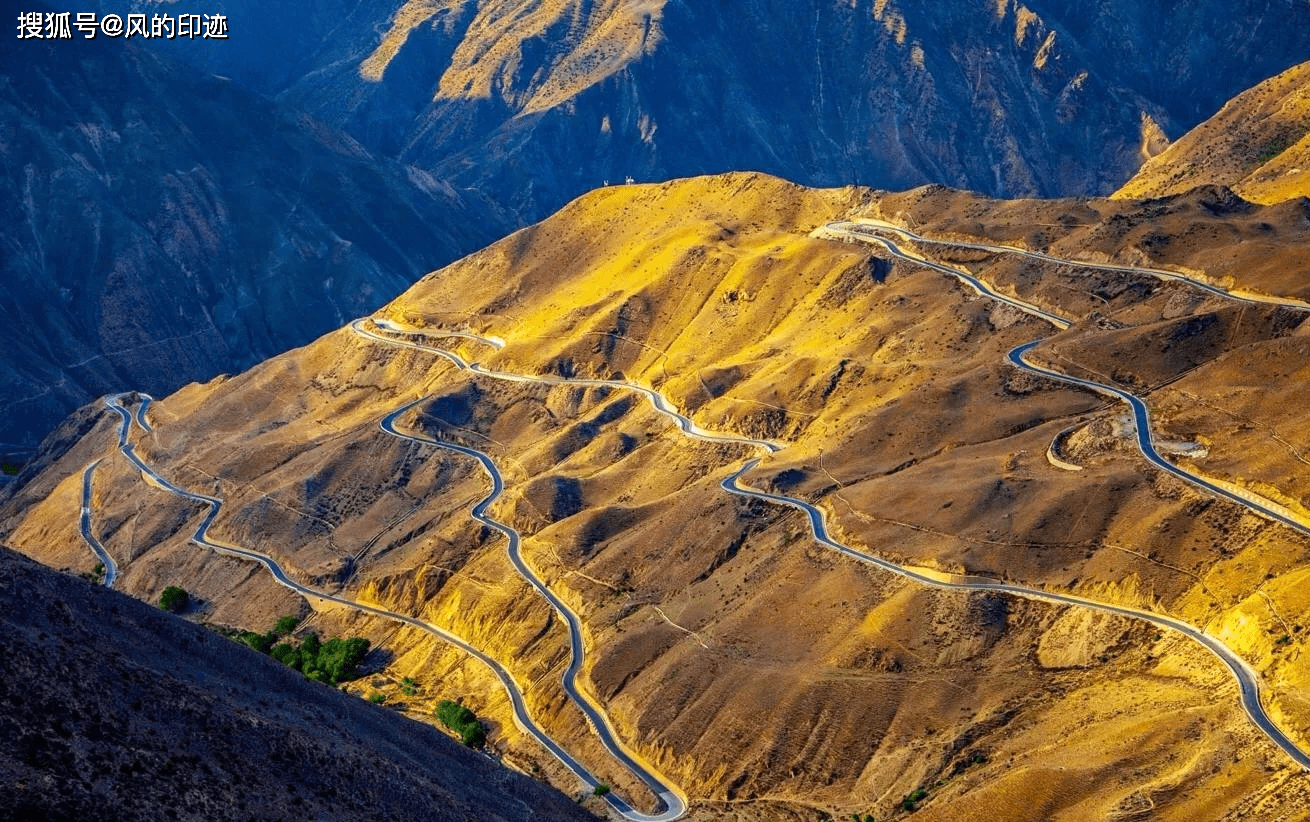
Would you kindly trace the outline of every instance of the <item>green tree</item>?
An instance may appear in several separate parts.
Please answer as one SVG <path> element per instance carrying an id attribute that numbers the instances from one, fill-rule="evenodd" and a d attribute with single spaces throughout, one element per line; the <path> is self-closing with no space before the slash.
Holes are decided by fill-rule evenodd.
<path id="1" fill-rule="evenodd" d="M 287 615 L 280 618 L 277 622 L 274 630 L 281 635 L 290 635 L 295 629 L 300 622 L 300 617 Z"/>
<path id="2" fill-rule="evenodd" d="M 159 607 L 165 610 L 175 613 L 179 613 L 185 609 L 189 603 L 189 593 L 185 590 L 176 586 L 169 586 L 164 589 L 161 595 L 159 602 Z"/>
<path id="3" fill-rule="evenodd" d="M 269 653 L 277 639 L 276 635 L 270 631 L 268 634 L 260 634 L 250 631 L 243 631 L 238 634 L 237 639 L 241 642 L 258 651 L 265 654 Z"/>
<path id="4" fill-rule="evenodd" d="M 462 741 L 466 746 L 476 748 L 482 747 L 486 742 L 485 729 L 470 709 L 450 700 L 441 700 L 434 709 L 434 715 L 443 725 L 459 734 Z"/>
<path id="5" fill-rule="evenodd" d="M 302 665 L 301 652 L 289 643 L 281 643 L 272 648 L 270 655 L 274 658 L 293 669 L 300 670 Z"/>
<path id="6" fill-rule="evenodd" d="M 486 735 L 485 730 L 480 723 L 475 721 L 475 722 L 460 728 L 461 740 L 465 746 L 472 748 L 480 748 L 484 746 L 486 742 Z"/>

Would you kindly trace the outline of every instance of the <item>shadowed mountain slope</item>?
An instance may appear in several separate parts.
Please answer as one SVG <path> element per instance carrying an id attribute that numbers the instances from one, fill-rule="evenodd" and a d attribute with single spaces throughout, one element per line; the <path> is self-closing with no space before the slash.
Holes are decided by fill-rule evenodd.
<path id="1" fill-rule="evenodd" d="M 130 387 L 164 393 L 187 382 L 242 368 L 304 342 L 390 299 L 421 274 L 501 235 L 503 222 L 486 202 L 460 193 L 428 174 L 376 157 L 351 138 L 223 80 L 206 75 L 132 42 L 71 40 L 10 42 L 0 54 L 0 313 L 8 330 L 0 341 L 0 450 L 32 448 L 59 419 L 94 395 Z"/>
<path id="2" fill-rule="evenodd" d="M 474 186 L 533 221 L 604 181 L 651 180 L 754 168 L 811 185 L 860 183 L 895 189 L 933 182 L 1004 196 L 1104 194 L 1118 187 L 1148 157 L 1241 91 L 1307 57 L 1303 33 L 1310 25 L 1310 7 L 1302 0 L 1252 0 L 1191 2 L 979 0 L 946 4 L 924 0 L 799 1 L 745 0 L 728 5 L 680 0 L 394 0 L 370 5 L 327 0 L 312 13 L 245 0 L 223 0 L 212 7 L 231 16 L 231 40 L 158 44 L 210 71 L 234 77 L 345 129 L 371 148 L 421 165 L 460 185 Z M 99 0 L 104 10 L 153 12 L 158 7 L 144 0 Z"/>
<path id="3" fill-rule="evenodd" d="M 565 796 L 459 745 L 447 736 L 394 712 L 318 683 L 239 644 L 136 600 L 54 571 L 0 547 L 0 634 L 4 636 L 0 683 L 0 820 L 22 820 L 403 819 L 463 822 L 596 819 Z"/>

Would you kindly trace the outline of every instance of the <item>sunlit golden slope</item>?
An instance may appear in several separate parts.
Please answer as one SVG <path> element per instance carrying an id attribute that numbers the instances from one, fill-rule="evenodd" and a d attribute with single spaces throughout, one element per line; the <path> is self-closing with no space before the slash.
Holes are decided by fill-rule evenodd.
<path id="1" fill-rule="evenodd" d="M 543 725 L 625 794 L 644 796 L 604 754 L 557 684 L 568 644 L 560 622 L 508 565 L 501 542 L 467 517 L 488 484 L 470 460 L 386 436 L 377 420 L 409 400 L 429 397 L 400 424 L 488 451 L 504 469 L 508 489 L 493 513 L 524 532 L 524 556 L 583 617 L 588 653 L 587 680 L 625 740 L 684 788 L 700 821 L 902 815 L 902 799 L 922 787 L 925 819 L 1294 819 L 1306 811 L 1306 779 L 1248 723 L 1219 661 L 1190 643 L 1139 624 L 1011 598 L 929 590 L 820 549 L 799 514 L 725 495 L 718 484 L 750 454 L 745 448 L 690 441 L 642 402 L 618 390 L 518 385 L 470 375 L 432 354 L 378 344 L 345 329 L 232 378 L 187 388 L 150 406 L 155 429 L 137 449 L 177 482 L 228 500 L 215 535 L 273 553 L 298 578 L 440 622 L 506 661 Z M 1299 314 L 1215 303 L 1176 283 L 960 252 L 946 255 L 1026 299 L 1075 318 L 1068 332 L 986 299 L 942 275 L 859 246 L 809 237 L 820 223 L 850 212 L 903 219 L 932 233 L 973 234 L 1067 253 L 1200 268 L 1239 237 L 1216 276 L 1241 281 L 1252 255 L 1295 260 L 1309 229 L 1295 202 L 1263 209 L 1211 190 L 1161 202 L 1076 201 L 1000 203 L 937 188 L 892 195 L 852 189 L 813 192 L 763 175 L 737 174 L 593 191 L 545 221 L 429 276 L 380 312 L 490 368 L 523 373 L 619 376 L 657 387 L 704 427 L 774 438 L 788 445 L 746 478 L 824 506 L 839 539 L 895 561 L 998 577 L 1160 610 L 1210 627 L 1265 675 L 1271 708 L 1294 736 L 1310 730 L 1305 630 L 1310 621 L 1307 541 L 1148 469 L 1131 445 L 1122 411 L 1094 396 L 1022 374 L 1004 362 L 1014 345 L 1049 337 L 1033 356 L 1147 389 L 1165 440 L 1209 445 L 1186 458 L 1227 481 L 1268 484 L 1298 499 L 1310 494 L 1304 465 L 1280 443 L 1305 441 L 1310 340 Z M 204 601 L 203 618 L 261 628 L 296 604 L 259 569 L 188 545 L 196 514 L 147 486 L 113 450 L 113 418 L 90 408 L 70 421 L 0 513 L 0 539 L 57 564 L 90 569 L 75 520 L 82 467 L 97 456 L 95 529 L 124 567 L 122 587 L 145 598 L 181 581 Z M 441 697 L 458 695 L 493 722 L 492 744 L 515 762 L 574 787 L 513 725 L 500 690 L 481 668 L 416 632 L 327 612 L 317 625 L 364 633 L 395 656 L 375 681 L 421 717 Z M 471 329 L 509 341 L 502 351 L 441 333 Z M 392 683 L 406 675 L 422 684 L 419 698 L 402 697 Z M 1258 270 L 1251 285 L 1274 290 L 1282 281 Z"/>
<path id="2" fill-rule="evenodd" d="M 1200 185 L 1226 185 L 1249 201 L 1267 204 L 1278 203 L 1294 197 L 1310 195 L 1310 63 L 1302 63 L 1258 85 L 1233 99 L 1223 109 L 1174 143 L 1164 152 L 1148 161 L 1134 177 L 1113 195 L 1117 198 L 1155 197 L 1183 192 Z"/>
<path id="3" fill-rule="evenodd" d="M 560 104 L 615 73 L 653 49 L 659 42 L 659 21 L 665 0 L 602 0 L 596 3 L 579 0 L 550 0 L 526 5 L 519 0 L 484 0 L 469 10 L 470 0 L 409 0 L 392 16 L 387 34 L 360 67 L 360 76 L 376 83 L 418 26 L 449 26 L 454 18 L 471 13 L 473 17 L 440 80 L 434 100 L 450 100 L 501 97 L 521 114 L 543 111 Z"/>

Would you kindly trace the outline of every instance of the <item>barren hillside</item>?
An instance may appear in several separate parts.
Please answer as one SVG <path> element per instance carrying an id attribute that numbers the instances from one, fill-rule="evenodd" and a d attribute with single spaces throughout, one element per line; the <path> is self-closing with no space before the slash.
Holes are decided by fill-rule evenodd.
<path id="1" fill-rule="evenodd" d="M 1303 311 L 1232 301 L 1179 281 L 932 244 L 919 247 L 1073 323 L 1066 331 L 872 245 L 812 238 L 811 231 L 840 216 L 886 218 L 933 236 L 983 238 L 1073 258 L 1168 267 L 1238 290 L 1303 295 L 1304 201 L 1260 208 L 1217 188 L 1159 201 L 994 201 L 934 187 L 895 195 L 858 189 L 811 191 L 766 176 L 742 174 L 596 190 L 547 220 L 429 276 L 357 329 L 348 327 L 233 378 L 188 387 L 151 405 L 129 435 L 139 455 L 174 484 L 224 499 L 214 536 L 273 556 L 295 580 L 442 625 L 498 659 L 521 684 L 532 716 L 616 790 L 646 808 L 653 797 L 606 752 L 559 684 L 569 645 L 564 623 L 507 558 L 505 539 L 468 517 L 489 483 L 473 459 L 424 443 L 424 437 L 483 450 L 498 465 L 507 486 L 492 514 L 522 532 L 524 561 L 582 618 L 585 685 L 628 745 L 687 793 L 696 819 L 795 819 L 825 813 L 1016 819 L 1127 818 L 1150 809 L 1160 819 L 1288 818 L 1306 813 L 1305 775 L 1247 720 L 1225 667 L 1195 643 L 1142 622 L 1007 595 L 928 588 L 816 545 L 800 512 L 727 493 L 720 484 L 759 450 L 690 438 L 630 390 L 569 383 L 589 376 L 653 386 L 703 428 L 780 442 L 743 481 L 818 504 L 843 543 L 902 565 L 998 579 L 1163 613 L 1209 628 L 1263 676 L 1270 715 L 1303 745 L 1310 725 L 1301 652 L 1308 613 L 1306 538 L 1152 468 L 1133 447 L 1124 410 L 1095 394 L 1019 371 L 1005 359 L 1017 345 L 1043 339 L 1031 359 L 1142 394 L 1172 458 L 1303 512 L 1310 487 L 1297 446 L 1310 433 L 1299 410 L 1309 352 Z M 87 570 L 94 561 L 76 524 L 85 466 L 95 458 L 92 529 L 123 566 L 120 587 L 146 599 L 180 579 L 204 601 L 203 618 L 254 627 L 301 603 L 257 565 L 188 543 L 202 509 L 151 483 L 115 449 L 120 416 L 89 405 L 55 433 L 0 507 L 0 538 L 47 563 Z M 523 768 L 574 784 L 512 721 L 504 692 L 483 667 L 427 634 L 333 606 L 315 619 L 383 642 L 395 655 L 386 673 L 420 682 L 425 701 L 456 694 L 494 722 L 490 745 Z M 431 348 L 444 348 L 500 377 L 463 368 Z M 408 440 L 382 430 L 378 422 L 417 399 L 393 424 Z M 509 381 L 508 375 L 554 378 L 559 384 Z"/>
<path id="2" fill-rule="evenodd" d="M 1270 204 L 1310 195 L 1310 63 L 1301 63 L 1235 97 L 1218 112 L 1151 160 L 1114 195 L 1120 198 L 1156 197 L 1180 193 L 1201 185 L 1226 185 L 1247 200 Z"/>
<path id="3" fill-rule="evenodd" d="M 570 799 L 459 746 L 456 742 L 393 711 L 334 691 L 233 642 L 155 608 L 56 572 L 0 547 L 0 619 L 5 637 L 0 699 L 0 783 L 6 795 L 0 814 L 2 820 L 147 819 L 211 820 L 240 818 L 269 820 L 402 818 L 440 822 L 540 819 L 595 820 Z"/>

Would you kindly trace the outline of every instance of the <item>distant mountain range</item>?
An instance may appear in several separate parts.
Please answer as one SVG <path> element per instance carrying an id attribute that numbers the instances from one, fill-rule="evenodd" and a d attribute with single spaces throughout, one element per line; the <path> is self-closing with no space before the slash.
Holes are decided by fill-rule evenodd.
<path id="1" fill-rule="evenodd" d="M 641 181 L 739 169 L 760 169 L 809 185 L 862 184 L 894 189 L 932 182 L 1003 196 L 1107 194 L 1233 95 L 1305 58 L 1310 5 L 1300 0 L 1144 4 L 1122 0 L 1055 4 L 978 0 L 949 6 L 904 0 L 742 2 L 730 8 L 671 0 L 557 0 L 528 4 L 498 0 L 411 0 L 368 5 L 326 0 L 312 8 L 216 0 L 208 5 L 171 4 L 167 12 L 227 15 L 229 39 L 14 41 L 0 58 L 0 106 L 8 131 L 2 144 L 1 313 L 15 332 L 0 343 L 0 451 L 30 449 L 64 414 L 97 394 L 133 388 L 164 394 L 181 384 L 248 367 L 371 310 L 427 272 L 547 214 L 583 191 L 632 178 Z M 102 0 L 67 10 L 155 14 L 161 6 L 142 0 Z M 11 15 L 40 6 L 5 0 Z"/>
<path id="2" fill-rule="evenodd" d="M 400 0 L 371 4 L 326 0 L 307 10 L 244 0 L 215 0 L 188 9 L 229 15 L 231 38 L 226 41 L 160 41 L 173 56 L 236 80 L 347 131 L 370 149 L 428 169 L 457 186 L 475 188 L 534 222 L 582 192 L 629 176 L 646 181 L 741 169 L 763 170 L 808 185 L 863 184 L 892 190 L 935 182 L 997 196 L 1107 195 L 1131 176 L 1140 164 L 1243 90 L 1307 58 L 1310 5 L 1302 0 L 1251 0 L 1191 2 L 980 0 L 946 4 L 914 0 L 745 0 L 727 5 L 681 0 Z M 150 12 L 160 7 L 146 0 L 99 0 L 104 10 Z"/>
<path id="3" fill-rule="evenodd" d="M 0 311 L 8 330 L 0 341 L 0 451 L 29 449 L 69 411 L 97 395 L 129 387 L 160 392 L 242 368 L 314 338 L 395 295 L 422 274 L 504 234 L 510 224 L 490 202 L 374 153 L 332 128 L 226 81 L 199 72 L 149 48 L 104 39 L 11 42 L 0 55 Z"/>

